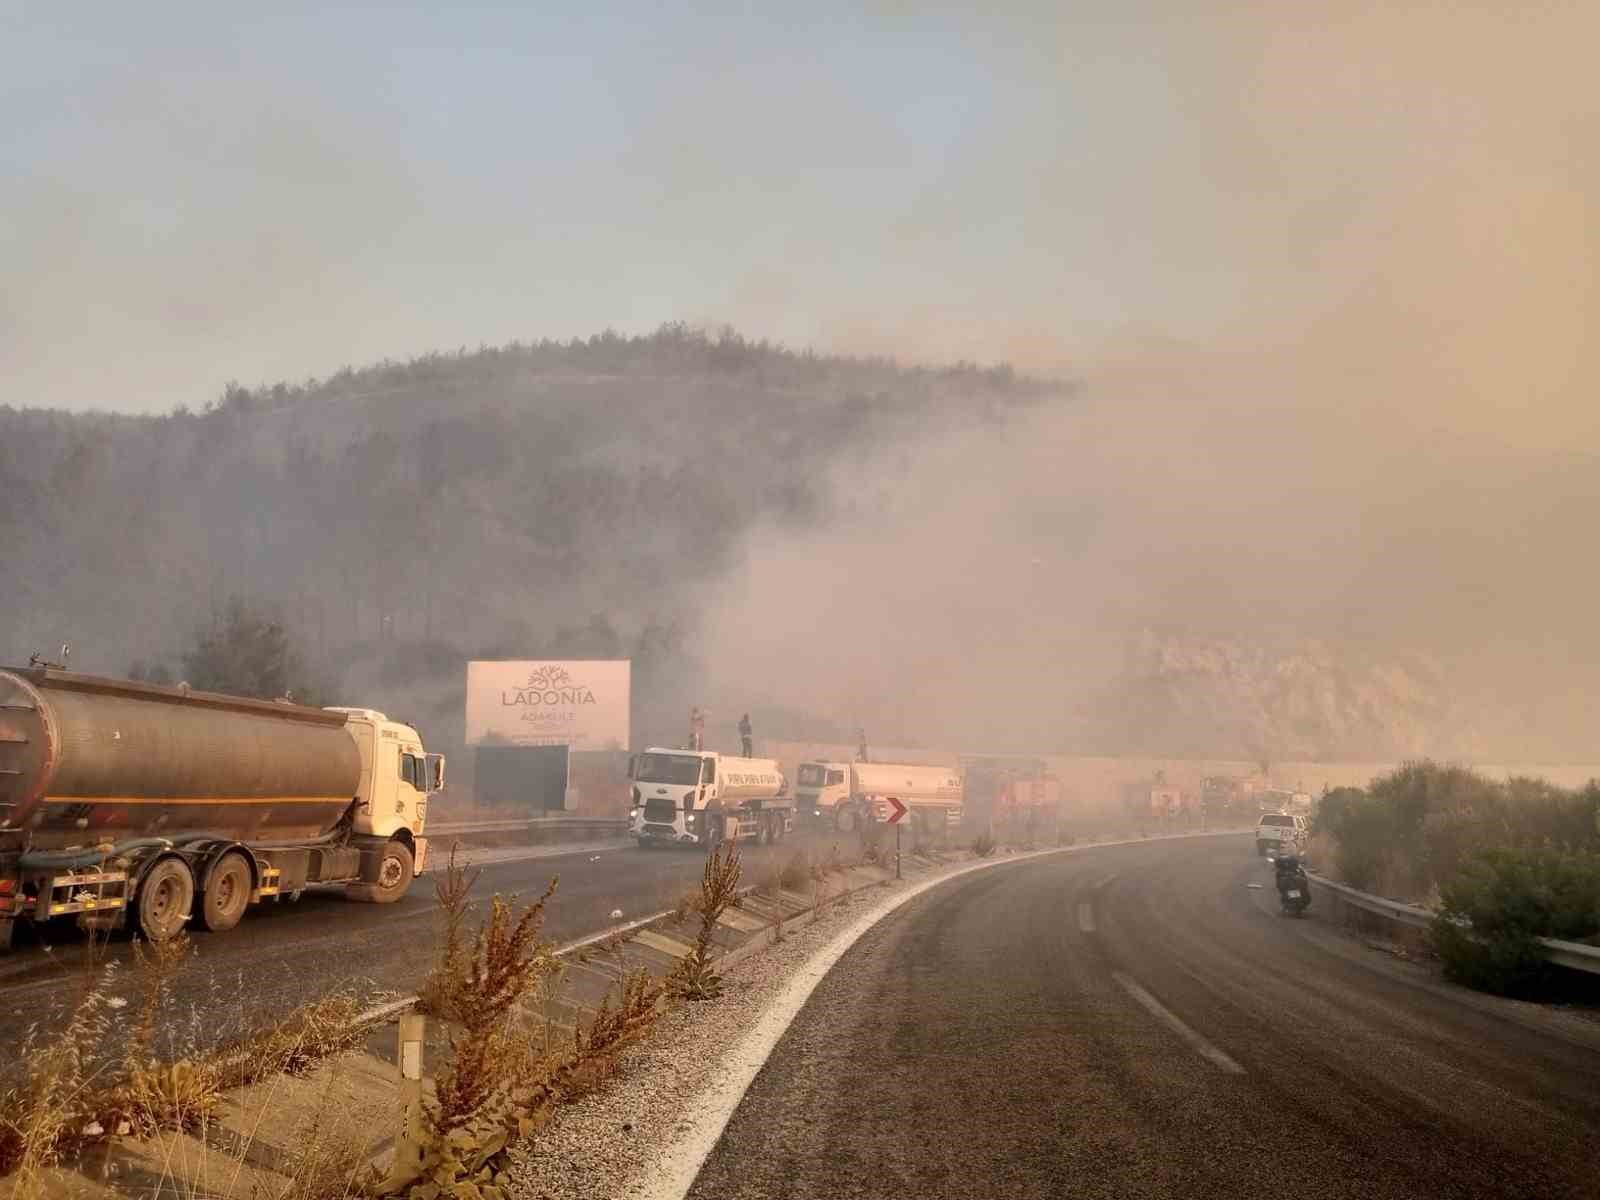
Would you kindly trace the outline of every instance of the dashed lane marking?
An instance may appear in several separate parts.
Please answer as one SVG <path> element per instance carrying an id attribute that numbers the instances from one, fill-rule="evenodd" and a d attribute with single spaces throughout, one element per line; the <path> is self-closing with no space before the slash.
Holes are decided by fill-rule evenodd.
<path id="1" fill-rule="evenodd" d="M 1223 1051 L 1211 1043 L 1180 1019 L 1136 981 L 1121 972 L 1113 972 L 1113 976 L 1132 998 L 1186 1042 L 1201 1056 L 1226 1073 L 1240 1075 L 1245 1073 L 1244 1068 Z"/>

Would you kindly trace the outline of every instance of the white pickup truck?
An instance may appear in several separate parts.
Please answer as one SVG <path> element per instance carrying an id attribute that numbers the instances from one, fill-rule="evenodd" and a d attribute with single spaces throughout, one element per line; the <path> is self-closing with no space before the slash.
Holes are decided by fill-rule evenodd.
<path id="1" fill-rule="evenodd" d="M 1260 817 L 1256 831 L 1256 848 L 1258 856 L 1281 853 L 1285 843 L 1294 848 L 1303 847 L 1308 831 L 1308 819 L 1303 815 L 1282 813 L 1264 813 Z"/>

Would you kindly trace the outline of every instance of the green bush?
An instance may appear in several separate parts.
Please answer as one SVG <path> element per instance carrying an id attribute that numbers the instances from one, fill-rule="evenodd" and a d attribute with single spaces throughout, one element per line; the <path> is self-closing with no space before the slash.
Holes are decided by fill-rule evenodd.
<path id="1" fill-rule="evenodd" d="M 1336 863 L 1341 879 L 1351 886 L 1361 890 L 1371 889 L 1385 871 L 1393 853 L 1395 822 L 1390 808 L 1382 801 L 1357 788 L 1338 788 L 1322 798 L 1312 830 L 1313 834 L 1325 833 L 1334 839 Z"/>
<path id="2" fill-rule="evenodd" d="M 1544 937 L 1576 940 L 1600 931 L 1600 855 L 1544 847 L 1487 849 L 1472 855 L 1441 889 L 1442 910 L 1432 930 L 1434 944 L 1449 975 L 1460 983 L 1505 995 L 1530 995 L 1539 989 L 1549 968 L 1537 939 Z"/>
<path id="3" fill-rule="evenodd" d="M 1517 778 L 1502 782 L 1459 767 L 1417 761 L 1373 780 L 1367 789 L 1339 788 L 1323 796 L 1312 832 L 1329 836 L 1334 842 L 1334 862 L 1344 881 L 1358 888 L 1421 899 L 1457 876 L 1465 863 L 1492 849 L 1532 849 L 1549 846 L 1600 851 L 1600 784 L 1592 783 L 1582 791 L 1568 791 L 1541 779 Z"/>

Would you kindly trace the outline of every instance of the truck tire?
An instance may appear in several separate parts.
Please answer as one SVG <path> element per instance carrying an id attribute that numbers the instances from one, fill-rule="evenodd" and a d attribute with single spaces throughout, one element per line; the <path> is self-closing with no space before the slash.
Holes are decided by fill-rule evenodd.
<path id="1" fill-rule="evenodd" d="M 138 927 L 149 942 L 165 942 L 180 932 L 190 918 L 195 889 L 193 874 L 187 864 L 180 858 L 168 857 L 160 860 L 145 874 L 140 884 L 136 904 Z"/>
<path id="2" fill-rule="evenodd" d="M 392 840 L 383 849 L 377 882 L 349 885 L 347 895 L 357 901 L 380 904 L 393 903 L 403 897 L 414 879 L 414 859 L 411 851 L 402 841 Z"/>
<path id="3" fill-rule="evenodd" d="M 249 905 L 252 887 L 252 871 L 245 857 L 237 851 L 230 851 L 219 860 L 210 872 L 202 898 L 201 919 L 206 929 L 212 932 L 221 932 L 232 928 L 238 924 Z"/>

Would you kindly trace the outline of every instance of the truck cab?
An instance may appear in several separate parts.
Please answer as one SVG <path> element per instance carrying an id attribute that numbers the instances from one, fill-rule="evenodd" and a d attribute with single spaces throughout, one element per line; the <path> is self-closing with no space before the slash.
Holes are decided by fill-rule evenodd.
<path id="1" fill-rule="evenodd" d="M 425 753 L 420 733 L 411 726 L 389 719 L 384 713 L 369 709 L 336 707 L 329 710 L 347 715 L 346 728 L 356 743 L 361 758 L 361 773 L 352 828 L 355 837 L 383 842 L 398 841 L 411 849 L 413 878 L 425 870 L 427 839 L 423 836 L 429 794 L 444 787 L 444 755 Z"/>
<path id="2" fill-rule="evenodd" d="M 851 781 L 850 764 L 843 762 L 806 762 L 799 766 L 796 779 L 796 799 L 800 810 L 807 820 L 831 824 L 837 807 L 851 798 Z"/>

